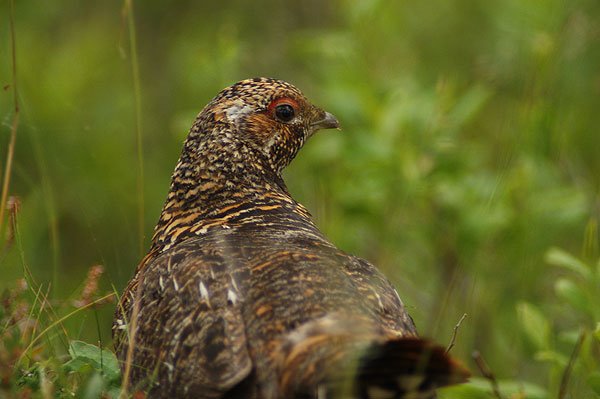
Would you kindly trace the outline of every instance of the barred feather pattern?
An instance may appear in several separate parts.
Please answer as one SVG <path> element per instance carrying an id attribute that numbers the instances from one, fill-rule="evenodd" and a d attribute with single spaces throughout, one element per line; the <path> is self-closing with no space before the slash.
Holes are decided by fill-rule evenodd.
<path id="1" fill-rule="evenodd" d="M 222 91 L 201 111 L 192 127 L 172 177 L 170 190 L 155 231 L 150 251 L 137 268 L 123 294 L 115 315 L 113 332 L 118 358 L 125 363 L 130 341 L 133 353 L 130 389 L 146 389 L 150 398 L 306 398 L 365 397 L 432 398 L 436 387 L 463 381 L 469 373 L 461 364 L 443 353 L 442 349 L 418 338 L 413 322 L 394 287 L 371 263 L 337 249 L 318 229 L 307 210 L 290 196 L 280 172 L 290 163 L 305 141 L 320 129 L 340 127 L 332 115 L 310 104 L 299 90 L 288 83 L 276 79 L 258 78 L 242 81 Z M 133 321 L 137 326 L 135 340 L 127 333 Z M 131 321 L 135 302 L 140 307 L 137 319 Z M 280 103 L 292 108 L 279 109 Z"/>

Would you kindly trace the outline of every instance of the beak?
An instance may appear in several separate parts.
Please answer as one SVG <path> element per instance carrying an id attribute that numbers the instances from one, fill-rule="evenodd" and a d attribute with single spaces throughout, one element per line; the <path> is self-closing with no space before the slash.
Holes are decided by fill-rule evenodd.
<path id="1" fill-rule="evenodd" d="M 314 128 L 315 130 L 320 129 L 330 129 L 335 128 L 341 130 L 340 124 L 336 118 L 330 112 L 322 111 L 318 114 L 322 114 L 322 119 L 315 121 L 310 123 L 310 126 Z"/>

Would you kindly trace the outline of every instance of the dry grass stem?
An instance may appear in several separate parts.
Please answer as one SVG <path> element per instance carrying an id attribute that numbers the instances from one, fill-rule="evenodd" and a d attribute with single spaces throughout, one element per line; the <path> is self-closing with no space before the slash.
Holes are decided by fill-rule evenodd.
<path id="1" fill-rule="evenodd" d="M 6 159 L 0 204 L 0 238 L 4 231 L 2 227 L 3 223 L 5 210 L 7 206 L 7 199 L 14 155 L 14 149 L 16 140 L 16 136 L 19 118 L 19 110 L 16 71 L 16 51 L 14 21 L 14 0 L 10 0 L 10 22 L 11 44 L 12 68 L 12 83 L 14 102 L 14 113 Z"/>
<path id="2" fill-rule="evenodd" d="M 461 318 L 460 318 L 458 322 L 454 328 L 450 343 L 449 344 L 445 352 L 448 353 L 454 346 L 457 335 L 457 332 L 463 321 L 467 316 L 465 312 Z"/>
<path id="3" fill-rule="evenodd" d="M 561 382 L 558 395 L 558 399 L 564 399 L 567 392 L 568 382 L 575 362 L 577 358 L 584 341 L 587 335 L 587 331 L 583 330 L 580 335 L 571 354 L 569 361 L 562 375 Z"/>
<path id="4" fill-rule="evenodd" d="M 499 390 L 497 381 L 494 374 L 492 372 L 482 357 L 479 351 L 473 351 L 472 356 L 479 369 L 484 377 L 489 380 L 491 385 L 494 396 L 499 399 L 504 399 Z"/>
<path id="5" fill-rule="evenodd" d="M 6 208 L 9 212 L 9 218 L 8 233 L 5 246 L 5 251 L 7 251 L 13 246 L 15 238 L 15 224 L 16 226 L 18 212 L 21 205 L 20 197 L 15 196 L 10 196 L 6 203 Z"/>
<path id="6" fill-rule="evenodd" d="M 134 352 L 138 317 L 141 300 L 142 288 L 142 283 L 141 281 L 137 284 L 131 318 L 129 324 L 129 339 L 124 370 L 123 375 L 121 395 L 121 399 L 126 399 L 128 390 L 129 379 L 131 371 L 131 367 L 133 362 L 133 350 Z"/>

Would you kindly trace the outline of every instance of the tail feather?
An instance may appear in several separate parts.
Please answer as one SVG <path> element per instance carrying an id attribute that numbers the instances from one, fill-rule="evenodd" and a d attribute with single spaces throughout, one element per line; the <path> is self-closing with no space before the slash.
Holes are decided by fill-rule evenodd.
<path id="1" fill-rule="evenodd" d="M 359 397 L 366 398 L 376 397 L 373 393 L 377 392 L 381 393 L 388 392 L 394 393 L 389 397 L 400 398 L 426 398 L 433 397 L 434 390 L 440 387 L 465 382 L 470 375 L 469 370 L 457 360 L 449 356 L 442 347 L 436 345 L 427 340 L 416 338 L 393 339 L 382 344 L 374 344 L 366 352 L 359 362 L 359 367 L 356 380 Z"/>
<path id="2" fill-rule="evenodd" d="M 279 377 L 280 392 L 284 393 L 284 397 L 305 398 L 384 398 L 429 399 L 435 397 L 435 389 L 444 386 L 464 382 L 470 375 L 469 370 L 458 361 L 446 354 L 444 349 L 426 340 L 414 337 L 385 339 L 380 335 L 366 330 L 356 332 L 356 324 L 323 319 L 309 323 L 294 333 L 282 349 L 279 365 Z"/>

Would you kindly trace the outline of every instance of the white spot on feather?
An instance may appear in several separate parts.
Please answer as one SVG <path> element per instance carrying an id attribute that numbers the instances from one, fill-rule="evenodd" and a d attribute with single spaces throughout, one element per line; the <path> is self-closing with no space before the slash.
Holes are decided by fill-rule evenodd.
<path id="1" fill-rule="evenodd" d="M 403 305 L 403 303 L 396 289 L 394 289 L 394 294 L 395 292 L 396 297 L 401 305 Z"/>
<path id="2" fill-rule="evenodd" d="M 209 294 L 207 289 L 203 282 L 200 282 L 199 285 L 199 289 L 200 295 L 202 299 L 209 300 Z"/>
<path id="3" fill-rule="evenodd" d="M 265 144 L 263 148 L 263 152 L 267 155 L 270 155 L 270 149 L 280 138 L 279 134 L 273 134 Z"/>
<path id="4" fill-rule="evenodd" d="M 383 303 L 382 303 L 380 295 L 376 292 L 374 292 L 375 295 L 377 299 L 379 307 L 382 309 L 384 308 Z"/>
<path id="5" fill-rule="evenodd" d="M 118 326 L 117 327 L 118 330 L 123 330 L 127 327 L 122 319 L 117 319 L 117 321 L 116 322 Z"/>
<path id="6" fill-rule="evenodd" d="M 178 283 L 174 277 L 172 279 L 175 291 L 179 292 L 177 291 L 179 291 L 179 287 Z"/>
<path id="7" fill-rule="evenodd" d="M 235 278 L 232 276 L 230 276 L 232 284 L 235 290 L 239 292 L 239 289 L 236 282 Z"/>
<path id="8" fill-rule="evenodd" d="M 232 104 L 225 109 L 225 113 L 229 121 L 235 123 L 239 118 L 252 112 L 253 111 L 252 107 L 248 105 L 241 99 L 238 99 L 230 103 Z"/>
<path id="9" fill-rule="evenodd" d="M 159 285 L 161 289 L 162 292 L 164 289 L 164 284 L 162 276 L 159 276 Z"/>
<path id="10" fill-rule="evenodd" d="M 167 367 L 168 371 L 168 376 L 169 382 L 172 382 L 173 376 L 174 366 L 171 364 L 167 362 L 163 362 L 163 364 Z"/>
<path id="11" fill-rule="evenodd" d="M 238 298 L 236 294 L 230 289 L 228 289 L 227 294 L 227 299 L 231 304 L 235 304 L 237 302 Z"/>

